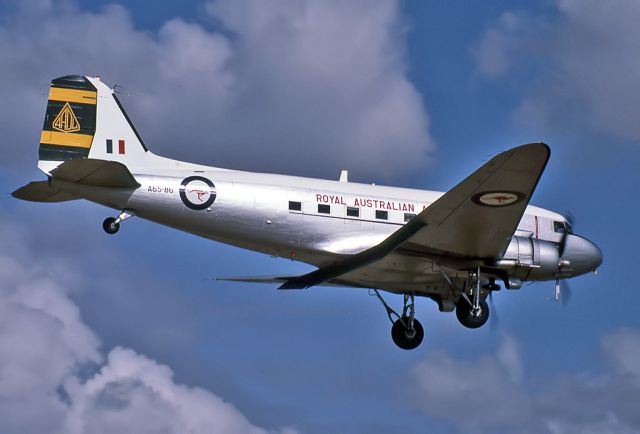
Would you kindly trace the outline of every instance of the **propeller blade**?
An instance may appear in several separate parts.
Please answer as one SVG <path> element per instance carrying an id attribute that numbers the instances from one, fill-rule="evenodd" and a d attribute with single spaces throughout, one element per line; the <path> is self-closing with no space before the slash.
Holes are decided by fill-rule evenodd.
<path id="1" fill-rule="evenodd" d="M 492 332 L 496 330 L 498 330 L 497 329 L 499 325 L 499 320 L 496 308 L 494 303 L 493 296 L 493 292 L 495 291 L 490 291 L 489 294 L 490 316 L 489 321 L 490 319 L 490 328 Z"/>
<path id="2" fill-rule="evenodd" d="M 572 294 L 568 281 L 564 279 L 560 281 L 560 301 L 565 308 L 568 304 L 571 298 Z"/>
<path id="3" fill-rule="evenodd" d="M 574 214 L 570 211 L 569 211 L 565 213 L 564 216 L 566 220 L 573 229 L 575 219 L 574 216 Z"/>
<path id="4" fill-rule="evenodd" d="M 567 306 L 571 298 L 572 293 L 570 287 L 568 283 L 565 279 L 556 279 L 554 295 L 553 300 L 557 302 L 560 301 L 564 308 Z"/>
<path id="5" fill-rule="evenodd" d="M 570 212 L 565 213 L 564 217 L 566 221 L 569 226 L 568 229 L 566 226 L 559 244 L 559 258 L 562 258 L 563 256 L 566 245 L 566 241 L 569 234 L 573 231 L 574 219 L 574 215 Z"/>

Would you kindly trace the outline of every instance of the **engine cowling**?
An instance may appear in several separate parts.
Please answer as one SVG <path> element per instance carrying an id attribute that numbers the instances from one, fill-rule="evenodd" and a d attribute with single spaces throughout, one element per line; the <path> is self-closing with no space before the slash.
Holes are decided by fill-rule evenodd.
<path id="1" fill-rule="evenodd" d="M 559 268 L 559 254 L 557 244 L 549 241 L 526 237 L 513 236 L 502 259 L 498 260 L 495 265 L 498 268 L 508 271 L 509 275 L 524 280 L 554 280 Z"/>

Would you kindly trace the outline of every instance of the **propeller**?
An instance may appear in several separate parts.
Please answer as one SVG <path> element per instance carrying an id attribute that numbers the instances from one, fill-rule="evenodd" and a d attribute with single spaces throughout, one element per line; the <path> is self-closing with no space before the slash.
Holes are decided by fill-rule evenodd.
<path id="1" fill-rule="evenodd" d="M 564 217 L 568 225 L 563 232 L 558 249 L 559 257 L 558 272 L 558 276 L 556 276 L 555 289 L 553 300 L 562 302 L 563 307 L 567 305 L 571 297 L 571 290 L 567 281 L 560 278 L 562 268 L 566 263 L 563 257 L 566 246 L 566 242 L 569 234 L 573 233 L 574 217 L 570 211 L 565 213 Z"/>
<path id="2" fill-rule="evenodd" d="M 563 306 L 567 306 L 571 298 L 572 293 L 570 287 L 568 283 L 565 279 L 556 279 L 555 287 L 555 291 L 553 300 L 557 302 L 557 300 L 561 302 Z"/>
<path id="3" fill-rule="evenodd" d="M 493 297 L 493 293 L 501 289 L 499 285 L 496 284 L 496 278 L 490 277 L 487 284 L 483 285 L 483 289 L 488 291 L 489 304 L 489 308 L 490 316 L 489 315 L 490 328 L 492 332 L 496 330 L 499 324 L 499 320 L 496 308 L 494 302 Z"/>
<path id="4" fill-rule="evenodd" d="M 573 233 L 574 221 L 574 217 L 571 212 L 567 212 L 564 216 L 565 220 L 568 225 L 563 232 L 563 234 L 559 244 L 559 258 L 562 259 L 566 245 L 566 241 L 569 234 Z"/>
<path id="5" fill-rule="evenodd" d="M 489 316 L 490 325 L 491 332 L 496 331 L 499 325 L 499 320 L 496 308 L 494 303 L 493 296 L 493 292 L 495 291 L 489 291 L 490 318 Z"/>

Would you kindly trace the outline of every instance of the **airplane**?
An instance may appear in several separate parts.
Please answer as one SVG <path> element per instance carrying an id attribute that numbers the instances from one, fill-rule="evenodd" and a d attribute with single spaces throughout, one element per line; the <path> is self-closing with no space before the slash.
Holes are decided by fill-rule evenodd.
<path id="1" fill-rule="evenodd" d="M 528 204 L 550 157 L 550 149 L 545 143 L 530 143 L 501 152 L 447 192 L 438 192 L 349 182 L 346 170 L 337 181 L 223 169 L 174 160 L 155 155 L 148 149 L 119 100 L 115 91 L 97 77 L 70 75 L 52 80 L 39 149 L 38 168 L 46 174 L 47 180 L 31 182 L 11 194 L 18 199 L 36 202 L 60 202 L 83 199 L 115 209 L 119 215 L 104 219 L 103 230 L 114 235 L 126 220 L 135 216 L 208 239 L 267 254 L 310 264 L 317 269 L 302 275 L 233 277 L 222 280 L 277 284 L 281 290 L 303 289 L 315 286 L 342 286 L 368 289 L 380 300 L 392 324 L 391 333 L 394 344 L 407 351 L 418 347 L 424 338 L 424 328 L 415 316 L 415 296 L 424 296 L 436 302 L 441 312 L 455 312 L 459 323 L 468 328 L 480 328 L 489 318 L 488 296 L 502 287 L 519 290 L 524 282 L 556 281 L 555 301 L 561 298 L 560 281 L 597 270 L 603 259 L 599 246 L 573 232 L 571 220 L 558 213 Z M 391 308 L 379 291 L 404 295 L 401 313 Z"/>

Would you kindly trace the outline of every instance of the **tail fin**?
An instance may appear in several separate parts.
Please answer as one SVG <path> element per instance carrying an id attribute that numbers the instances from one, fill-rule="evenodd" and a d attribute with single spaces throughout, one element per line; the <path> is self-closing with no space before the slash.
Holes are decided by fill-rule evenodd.
<path id="1" fill-rule="evenodd" d="M 64 161 L 75 158 L 84 158 L 88 157 L 96 129 L 97 90 L 90 81 L 83 77 L 77 76 L 66 76 L 52 80 L 39 150 L 39 161 L 54 167 Z"/>
<path id="2" fill-rule="evenodd" d="M 74 158 L 87 158 L 117 161 L 130 167 L 142 165 L 151 156 L 112 89 L 100 81 L 99 77 L 90 77 L 70 75 L 54 79 L 51 83 L 47 108 L 40 144 L 38 167 L 48 174 L 63 162 Z"/>

